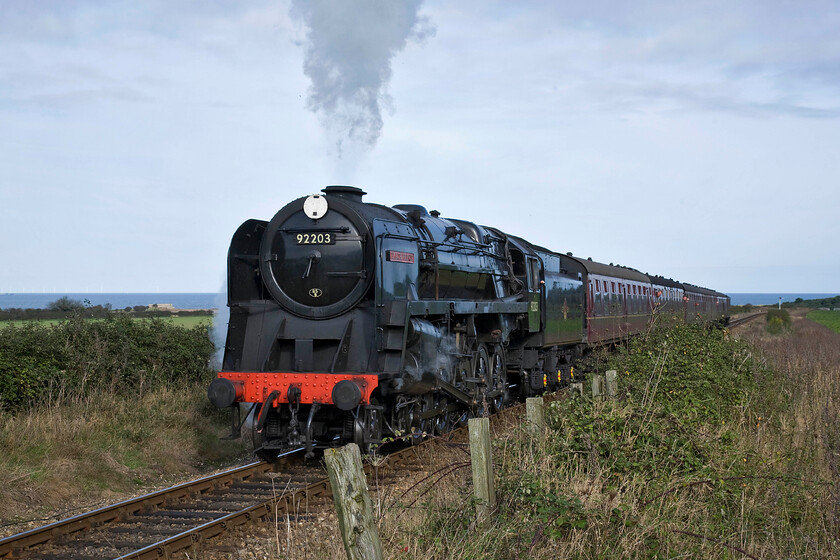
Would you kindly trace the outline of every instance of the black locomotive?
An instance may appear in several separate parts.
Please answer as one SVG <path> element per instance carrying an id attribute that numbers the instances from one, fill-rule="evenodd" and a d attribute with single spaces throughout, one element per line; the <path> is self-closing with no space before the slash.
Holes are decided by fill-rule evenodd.
<path id="1" fill-rule="evenodd" d="M 547 250 L 499 230 L 462 220 L 446 219 L 417 205 L 385 206 L 363 202 L 364 192 L 354 187 L 328 186 L 318 195 L 299 198 L 281 209 L 271 221 L 247 220 L 233 236 L 228 257 L 228 301 L 230 316 L 222 369 L 208 391 L 215 406 L 232 408 L 235 435 L 239 429 L 239 403 L 253 403 L 258 455 L 270 460 L 287 449 L 305 446 L 308 451 L 354 441 L 366 449 L 388 435 L 444 432 L 469 416 L 501 409 L 509 400 L 555 388 L 572 378 L 574 361 L 590 346 L 614 342 L 646 328 L 653 313 L 668 311 L 690 321 L 727 318 L 730 300 L 724 294 Z"/>

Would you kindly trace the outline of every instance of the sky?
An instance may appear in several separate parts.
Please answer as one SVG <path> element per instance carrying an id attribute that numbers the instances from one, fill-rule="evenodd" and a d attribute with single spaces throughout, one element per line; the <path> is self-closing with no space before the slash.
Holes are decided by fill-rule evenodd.
<path id="1" fill-rule="evenodd" d="M 840 3 L 833 1 L 649 2 L 342 0 L 234 1 L 132 1 L 0 0 L 0 292 L 217 292 L 224 289 L 227 247 L 237 226 L 249 218 L 268 220 L 288 202 L 334 184 L 356 185 L 368 192 L 364 200 L 383 204 L 417 203 L 448 216 L 495 227 L 556 251 L 632 267 L 725 292 L 840 293 Z"/>

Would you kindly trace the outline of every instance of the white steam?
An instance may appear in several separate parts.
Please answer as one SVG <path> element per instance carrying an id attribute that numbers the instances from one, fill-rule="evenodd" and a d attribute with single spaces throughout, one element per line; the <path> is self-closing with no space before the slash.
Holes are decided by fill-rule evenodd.
<path id="1" fill-rule="evenodd" d="M 339 158 L 346 152 L 360 152 L 374 147 L 383 129 L 382 107 L 390 104 L 387 88 L 392 73 L 391 62 L 395 54 L 402 50 L 410 39 L 421 41 L 433 35 L 435 30 L 426 17 L 417 14 L 423 0 L 293 0 L 291 13 L 306 26 L 304 72 L 311 81 L 306 107 L 314 112 L 337 149 Z"/>
<path id="2" fill-rule="evenodd" d="M 229 309 L 227 306 L 227 283 L 225 279 L 224 284 L 214 299 L 215 306 L 217 310 L 213 317 L 212 338 L 216 351 L 211 367 L 217 371 L 221 371 L 224 351 L 226 341 L 229 317 Z"/>

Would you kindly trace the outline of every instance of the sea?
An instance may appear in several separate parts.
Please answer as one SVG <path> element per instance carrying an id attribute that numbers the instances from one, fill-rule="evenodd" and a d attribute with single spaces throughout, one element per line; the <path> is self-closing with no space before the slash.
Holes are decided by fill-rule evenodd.
<path id="1" fill-rule="evenodd" d="M 47 309 L 49 304 L 63 297 L 79 301 L 86 305 L 94 306 L 99 305 L 105 306 L 110 304 L 111 308 L 116 310 L 137 306 L 148 306 L 154 304 L 170 304 L 179 309 L 217 309 L 226 305 L 226 294 L 214 293 L 0 293 L 0 309 L 18 308 L 23 309 Z"/>
<path id="2" fill-rule="evenodd" d="M 51 303 L 64 296 L 92 306 L 110 304 L 113 309 L 122 309 L 141 305 L 146 306 L 154 304 L 170 304 L 179 309 L 218 309 L 226 306 L 226 295 L 219 293 L 0 293 L 0 309 L 20 308 L 45 309 Z M 777 304 L 780 297 L 782 302 L 792 302 L 799 298 L 806 300 L 828 298 L 838 295 L 838 293 L 730 293 L 731 305 L 770 305 Z"/>
<path id="3" fill-rule="evenodd" d="M 834 293 L 729 293 L 731 305 L 744 305 L 748 304 L 757 305 L 771 305 L 778 304 L 780 299 L 782 303 L 794 302 L 798 298 L 805 300 L 830 298 L 839 295 L 840 293 Z"/>

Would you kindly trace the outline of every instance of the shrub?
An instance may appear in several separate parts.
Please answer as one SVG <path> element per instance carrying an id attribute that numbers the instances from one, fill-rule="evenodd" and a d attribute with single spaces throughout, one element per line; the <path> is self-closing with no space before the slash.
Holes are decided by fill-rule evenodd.
<path id="1" fill-rule="evenodd" d="M 85 320 L 78 316 L 54 325 L 30 323 L 21 327 L 8 326 L 0 331 L 0 407 L 17 409 L 48 399 L 55 405 L 67 399 L 83 397 L 97 391 L 116 392 L 135 391 L 142 392 L 151 388 L 208 379 L 212 376 L 208 364 L 215 351 L 206 325 L 187 329 L 171 324 L 161 319 L 135 319 L 119 314 L 109 314 L 104 320 Z"/>
<path id="2" fill-rule="evenodd" d="M 791 319 L 787 310 L 783 309 L 770 309 L 766 315 L 766 330 L 772 334 L 779 334 L 784 331 L 790 329 L 791 325 Z"/>
<path id="3" fill-rule="evenodd" d="M 66 296 L 49 303 L 47 308 L 52 311 L 58 311 L 66 313 L 69 312 L 76 312 L 84 310 L 85 306 L 81 301 L 72 299 Z"/>

